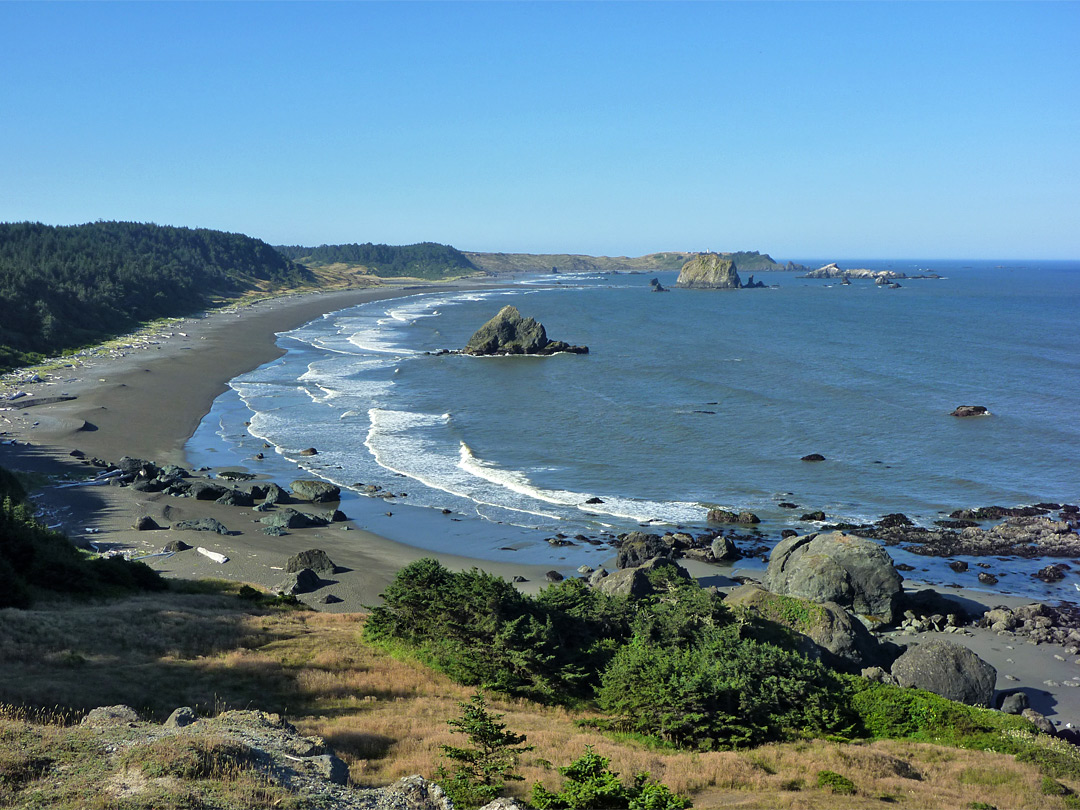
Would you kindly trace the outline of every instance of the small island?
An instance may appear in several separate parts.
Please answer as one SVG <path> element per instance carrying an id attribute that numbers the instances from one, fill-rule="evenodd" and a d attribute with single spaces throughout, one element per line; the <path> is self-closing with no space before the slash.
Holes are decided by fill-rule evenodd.
<path id="1" fill-rule="evenodd" d="M 588 354 L 587 346 L 573 346 L 563 341 L 553 341 L 548 338 L 544 326 L 532 318 L 523 318 L 516 307 L 509 305 L 502 308 L 497 315 L 482 326 L 470 339 L 463 350 L 463 354 L 480 356 L 503 355 L 550 355 L 562 352 L 580 354 Z"/>
<path id="2" fill-rule="evenodd" d="M 734 260 L 722 254 L 704 253 L 696 256 L 685 263 L 682 267 L 675 286 L 684 289 L 724 289 L 761 288 L 765 286 L 762 282 L 754 282 L 751 275 L 749 282 L 744 284 L 739 275 Z"/>

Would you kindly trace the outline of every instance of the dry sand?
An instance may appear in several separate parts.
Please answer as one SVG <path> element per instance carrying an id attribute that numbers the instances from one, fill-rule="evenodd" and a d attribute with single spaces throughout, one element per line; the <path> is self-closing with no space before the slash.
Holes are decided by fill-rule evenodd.
<path id="1" fill-rule="evenodd" d="M 93 470 L 69 454 L 73 449 L 114 462 L 125 455 L 185 465 L 183 447 L 230 379 L 284 353 L 274 342 L 276 332 L 287 331 L 331 311 L 373 300 L 415 294 L 418 288 L 383 288 L 282 298 L 184 321 L 149 343 L 51 373 L 43 383 L 18 386 L 38 399 L 71 394 L 73 400 L 0 412 L 0 467 L 83 478 Z M 343 601 L 331 605 L 315 604 L 321 610 L 355 611 L 371 605 L 400 568 L 419 557 L 436 556 L 451 569 L 481 568 L 503 577 L 525 576 L 527 590 L 536 591 L 544 582 L 546 568 L 433 554 L 386 539 L 348 523 L 295 531 L 284 537 L 269 537 L 258 531 L 257 515 L 249 509 L 106 486 L 50 487 L 35 496 L 51 523 L 74 538 L 94 541 L 101 546 L 134 549 L 137 554 L 154 554 L 173 538 L 225 554 L 230 561 L 220 565 L 192 549 L 167 557 L 149 557 L 146 562 L 169 577 L 224 578 L 272 587 L 282 580 L 287 557 L 303 549 L 322 548 L 343 570 L 317 592 L 302 597 L 312 603 L 329 593 Z M 968 646 L 998 669 L 998 689 L 1024 689 L 1034 708 L 1063 725 L 1080 721 L 1080 689 L 1064 684 L 1080 682 L 1080 661 L 1055 645 L 1036 645 L 984 629 L 970 628 L 968 633 L 942 637 Z M 185 518 L 214 517 L 235 533 L 228 536 L 206 533 L 133 530 L 135 519 L 148 514 L 164 526 Z M 1015 606 L 1027 600 L 939 586 L 941 592 L 961 600 L 971 613 L 999 605 Z M 707 584 L 724 584 L 733 570 L 700 565 L 686 566 Z M 940 635 L 932 633 L 896 639 L 909 644 Z"/>

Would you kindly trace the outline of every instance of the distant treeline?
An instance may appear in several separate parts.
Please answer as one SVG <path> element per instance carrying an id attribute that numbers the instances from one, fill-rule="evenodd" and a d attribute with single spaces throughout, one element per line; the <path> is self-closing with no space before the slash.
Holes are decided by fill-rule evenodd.
<path id="1" fill-rule="evenodd" d="M 271 289 L 310 283 L 312 272 L 282 256 L 267 243 L 241 234 L 124 222 L 98 222 L 76 226 L 55 227 L 36 223 L 0 223 L 0 368 L 33 362 L 39 356 L 78 347 L 120 334 L 147 320 L 190 313 L 218 299 L 235 297 L 251 289 Z"/>
<path id="2" fill-rule="evenodd" d="M 462 252 L 451 246 L 430 242 L 399 246 L 367 243 L 361 244 L 323 245 L 316 247 L 290 246 L 278 246 L 277 250 L 287 258 L 304 264 L 320 266 L 334 264 L 342 264 L 362 266 L 370 273 L 381 277 L 411 277 L 427 279 L 439 279 L 476 273 L 480 270 Z"/>

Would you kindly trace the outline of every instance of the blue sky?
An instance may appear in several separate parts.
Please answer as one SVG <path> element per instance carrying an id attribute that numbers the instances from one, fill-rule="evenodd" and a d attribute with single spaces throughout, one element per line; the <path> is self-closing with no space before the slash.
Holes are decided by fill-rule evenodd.
<path id="1" fill-rule="evenodd" d="M 238 231 L 278 244 L 441 241 L 472 250 L 636 255 L 664 249 L 763 250 L 777 257 L 1080 258 L 1080 3 L 296 3 L 4 3 L 0 15 L 0 221 L 37 220 L 57 225 L 116 218 Z"/>

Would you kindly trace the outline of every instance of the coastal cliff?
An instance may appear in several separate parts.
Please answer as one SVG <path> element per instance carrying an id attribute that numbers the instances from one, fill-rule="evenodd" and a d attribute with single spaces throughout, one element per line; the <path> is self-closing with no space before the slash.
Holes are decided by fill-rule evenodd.
<path id="1" fill-rule="evenodd" d="M 698 255 L 684 264 L 676 282 L 676 287 L 690 289 L 737 289 L 743 286 L 734 262 L 717 254 L 708 253 Z"/>

